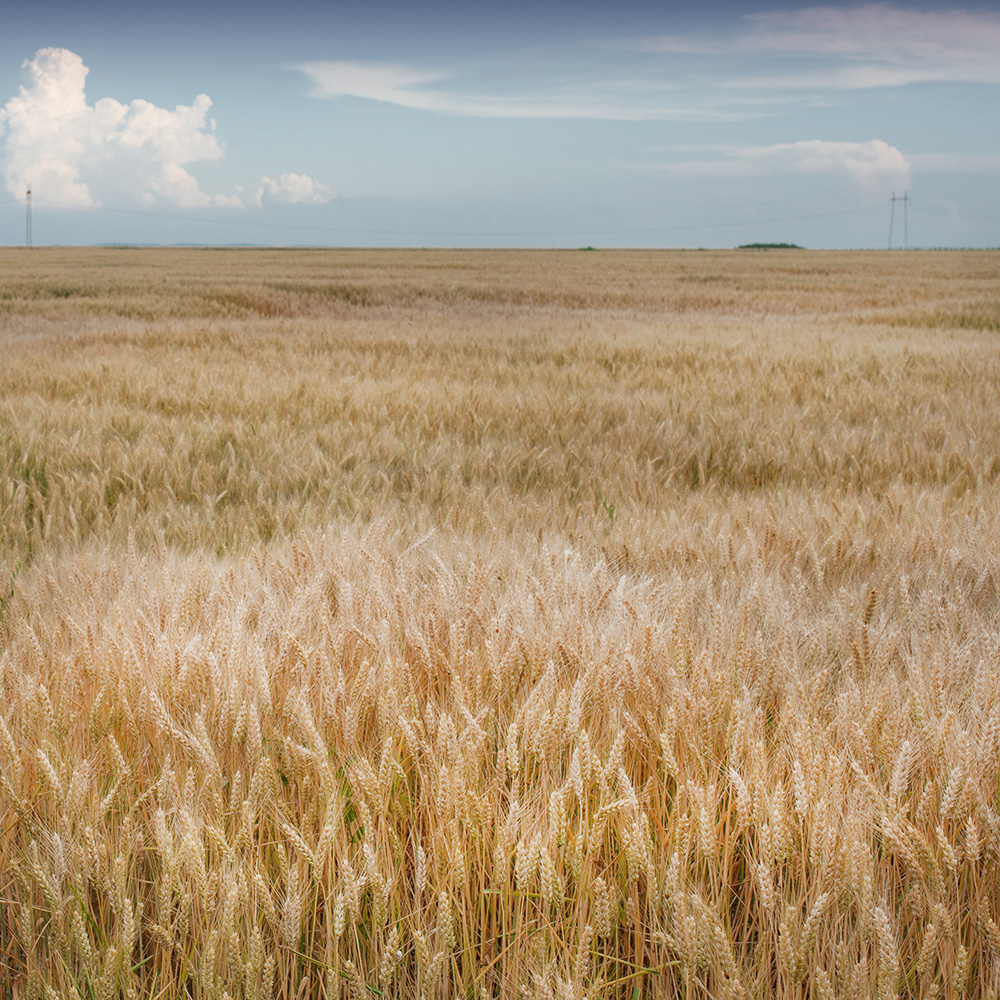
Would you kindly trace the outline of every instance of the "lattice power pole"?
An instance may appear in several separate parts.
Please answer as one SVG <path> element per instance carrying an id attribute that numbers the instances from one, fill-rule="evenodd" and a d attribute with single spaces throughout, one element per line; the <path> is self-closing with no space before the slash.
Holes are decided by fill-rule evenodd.
<path id="1" fill-rule="evenodd" d="M 890 201 L 890 215 L 889 232 L 888 249 L 892 249 L 892 242 L 894 218 L 895 206 L 896 202 L 902 203 L 903 209 L 904 231 L 904 243 L 903 248 L 908 250 L 908 204 L 909 200 L 908 191 L 905 191 L 903 196 L 897 196 L 893 191 Z"/>
<path id="2" fill-rule="evenodd" d="M 26 189 L 26 247 L 31 250 L 32 244 L 32 191 L 29 183 Z"/>

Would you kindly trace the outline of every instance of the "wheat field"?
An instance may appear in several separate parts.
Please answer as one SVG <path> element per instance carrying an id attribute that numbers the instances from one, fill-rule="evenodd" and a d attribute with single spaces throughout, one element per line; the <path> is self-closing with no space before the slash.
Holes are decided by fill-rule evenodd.
<path id="1" fill-rule="evenodd" d="M 1000 257 L 996 252 L 0 250 L 0 999 L 317 1000 L 377 998 L 998 998 L 1000 988 Z"/>

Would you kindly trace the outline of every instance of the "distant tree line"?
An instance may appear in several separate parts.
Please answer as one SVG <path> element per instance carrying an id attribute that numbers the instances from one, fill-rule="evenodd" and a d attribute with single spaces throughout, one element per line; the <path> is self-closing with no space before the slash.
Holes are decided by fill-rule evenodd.
<path id="1" fill-rule="evenodd" d="M 760 242 L 741 245 L 737 249 L 805 249 L 798 244 L 788 243 L 761 243 Z"/>

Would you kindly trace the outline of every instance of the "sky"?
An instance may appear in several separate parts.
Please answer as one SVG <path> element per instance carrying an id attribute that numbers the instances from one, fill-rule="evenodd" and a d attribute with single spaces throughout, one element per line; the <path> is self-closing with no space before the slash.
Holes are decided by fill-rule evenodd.
<path id="1" fill-rule="evenodd" d="M 163 243 L 370 246 L 730 247 L 753 242 L 787 242 L 815 248 L 1000 247 L 1000 4 L 790 3 L 785 0 L 705 0 L 701 3 L 388 0 L 358 3 L 239 0 L 137 0 L 121 3 L 37 2 L 4 12 L 0 36 L 0 245 L 26 241 L 26 189 L 30 185 L 34 244 Z"/>

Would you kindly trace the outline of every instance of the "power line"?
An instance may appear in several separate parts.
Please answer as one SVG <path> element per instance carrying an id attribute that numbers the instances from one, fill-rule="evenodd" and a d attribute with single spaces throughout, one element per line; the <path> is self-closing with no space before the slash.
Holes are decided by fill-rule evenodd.
<path id="1" fill-rule="evenodd" d="M 520 231 L 456 231 L 412 229 L 379 229 L 339 225 L 310 225 L 221 218 L 109 206 L 92 206 L 87 210 L 100 212 L 232 227 L 275 230 L 385 236 L 463 237 L 472 238 L 501 237 L 568 237 L 644 235 L 662 233 L 692 232 L 709 229 L 729 229 L 807 221 L 819 219 L 871 214 L 872 208 L 844 210 L 751 220 L 635 228 Z M 51 207 L 76 207 L 50 203 Z"/>
<path id="2" fill-rule="evenodd" d="M 7 224 L 4 228 L 5 239 L 4 240 L 5 245 L 13 246 L 20 243 L 21 225 L 21 221 L 19 213 L 17 217 L 10 216 Z"/>

